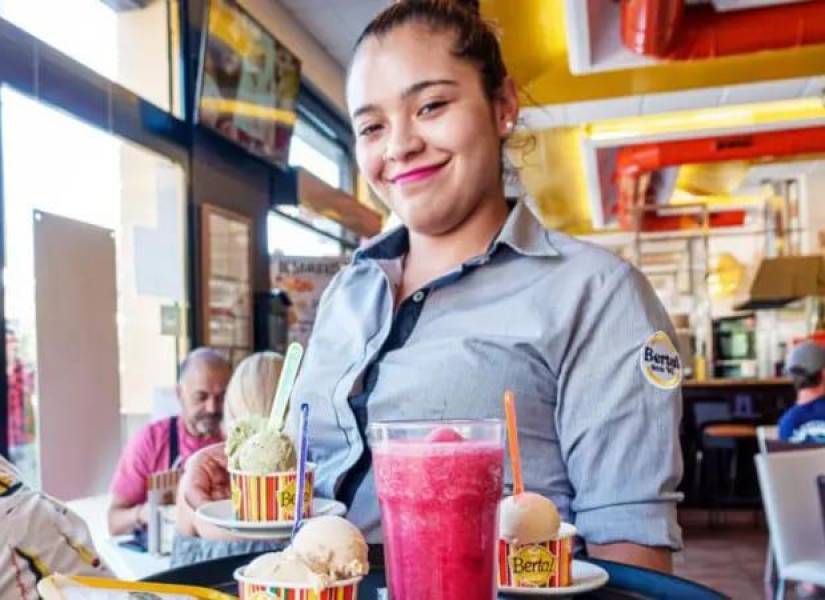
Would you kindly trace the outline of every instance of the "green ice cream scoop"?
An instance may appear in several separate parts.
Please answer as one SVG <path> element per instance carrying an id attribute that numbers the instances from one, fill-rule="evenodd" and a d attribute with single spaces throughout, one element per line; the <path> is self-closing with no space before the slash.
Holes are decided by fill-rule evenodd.
<path id="1" fill-rule="evenodd" d="M 281 432 L 268 429 L 255 434 L 245 441 L 238 451 L 238 459 L 237 463 L 241 470 L 247 473 L 257 475 L 265 475 L 277 472 L 295 470 L 297 463 L 297 457 L 295 448 L 290 438 Z"/>
<path id="2" fill-rule="evenodd" d="M 230 465 L 234 468 L 239 468 L 232 463 L 237 461 L 237 454 L 242 445 L 251 437 L 267 428 L 267 419 L 264 417 L 252 415 L 240 419 L 236 421 L 229 431 L 227 437 L 225 444 L 225 451 L 230 460 Z"/>

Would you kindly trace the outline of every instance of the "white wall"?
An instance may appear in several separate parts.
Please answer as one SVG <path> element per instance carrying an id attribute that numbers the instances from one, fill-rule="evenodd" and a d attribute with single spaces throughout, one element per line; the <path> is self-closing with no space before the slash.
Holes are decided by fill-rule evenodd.
<path id="1" fill-rule="evenodd" d="M 822 253 L 825 249 L 825 239 L 820 242 L 819 235 L 821 231 L 825 237 L 825 172 L 818 171 L 802 177 L 801 195 L 800 220 L 805 231 L 802 242 L 802 253 Z"/>
<path id="2" fill-rule="evenodd" d="M 240 0 L 240 4 L 245 8 L 279 40 L 302 60 L 302 73 L 330 102 L 344 114 L 346 114 L 345 89 L 345 71 L 277 0 Z"/>

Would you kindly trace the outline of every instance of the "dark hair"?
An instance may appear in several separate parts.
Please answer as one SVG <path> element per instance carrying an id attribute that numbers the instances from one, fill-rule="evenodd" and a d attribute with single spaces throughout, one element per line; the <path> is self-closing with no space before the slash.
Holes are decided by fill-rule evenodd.
<path id="1" fill-rule="evenodd" d="M 809 373 L 803 369 L 791 368 L 789 371 L 794 386 L 797 391 L 810 388 L 816 387 L 820 385 L 822 381 L 822 372 L 818 371 L 813 373 Z"/>
<path id="2" fill-rule="evenodd" d="M 479 0 L 403 0 L 392 5 L 383 11 L 370 22 L 359 37 L 355 45 L 356 50 L 366 38 L 385 35 L 399 27 L 411 23 L 421 24 L 434 30 L 444 30 L 454 32 L 456 37 L 453 54 L 458 57 L 476 64 L 480 69 L 483 87 L 488 98 L 493 99 L 500 89 L 507 75 L 498 39 L 492 27 L 481 18 L 479 10 Z"/>

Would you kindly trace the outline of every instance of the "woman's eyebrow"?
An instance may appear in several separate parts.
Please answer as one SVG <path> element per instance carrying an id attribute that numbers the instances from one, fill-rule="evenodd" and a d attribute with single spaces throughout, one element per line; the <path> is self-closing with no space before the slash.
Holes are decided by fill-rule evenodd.
<path id="1" fill-rule="evenodd" d="M 433 80 L 423 80 L 415 83 L 407 87 L 401 94 L 401 99 L 406 99 L 417 94 L 430 87 L 443 85 L 458 86 L 458 81 L 447 79 L 435 79 Z M 367 104 L 360 107 L 353 112 L 351 118 L 355 119 L 363 114 L 371 112 L 376 112 L 379 110 L 377 105 L 373 104 Z"/>

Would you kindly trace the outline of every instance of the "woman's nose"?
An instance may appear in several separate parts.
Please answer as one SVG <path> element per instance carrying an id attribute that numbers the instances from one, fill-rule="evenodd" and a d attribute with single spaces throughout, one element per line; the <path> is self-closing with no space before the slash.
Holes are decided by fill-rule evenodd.
<path id="1" fill-rule="evenodd" d="M 403 161 L 407 160 L 423 149 L 424 143 L 421 137 L 415 132 L 413 128 L 406 125 L 396 125 L 392 129 L 388 138 L 387 144 L 384 155 L 384 160 Z"/>

